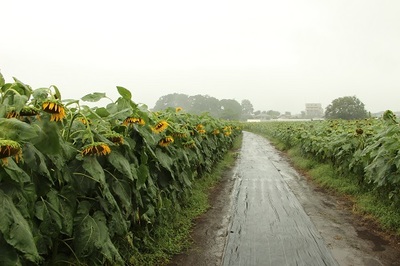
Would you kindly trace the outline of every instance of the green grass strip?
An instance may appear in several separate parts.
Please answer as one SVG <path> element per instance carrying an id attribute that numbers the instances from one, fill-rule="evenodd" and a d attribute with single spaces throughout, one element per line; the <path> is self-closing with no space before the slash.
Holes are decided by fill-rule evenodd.
<path id="1" fill-rule="evenodd" d="M 352 196 L 354 206 L 353 211 L 369 219 L 376 221 L 382 229 L 386 230 L 390 233 L 400 236 L 400 212 L 389 200 L 381 198 L 382 196 L 370 191 L 366 191 L 358 182 L 356 177 L 344 176 L 337 172 L 331 164 L 324 164 L 302 155 L 299 148 L 295 147 L 288 150 L 287 153 L 296 168 L 300 169 L 306 173 L 315 183 L 324 188 L 334 192 L 341 196 Z"/>

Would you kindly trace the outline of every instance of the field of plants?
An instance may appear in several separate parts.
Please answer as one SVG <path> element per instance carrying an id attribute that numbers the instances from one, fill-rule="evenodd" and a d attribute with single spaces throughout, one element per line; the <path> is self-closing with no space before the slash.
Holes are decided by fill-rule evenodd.
<path id="1" fill-rule="evenodd" d="M 280 122 L 248 123 L 244 125 L 244 129 L 265 135 L 284 145 L 284 149 L 298 147 L 303 155 L 323 163 L 329 163 L 333 165 L 339 176 L 356 178 L 363 190 L 374 192 L 395 207 L 394 209 L 400 210 L 400 126 L 394 113 L 388 109 L 381 118 L 373 118 L 362 120 L 343 120 L 296 122 Z"/>
<path id="2" fill-rule="evenodd" d="M 25 265 L 32 264 L 55 265 L 133 265 L 138 264 L 134 255 L 144 251 L 153 245 L 152 229 L 168 217 L 179 211 L 190 194 L 192 184 L 206 173 L 211 171 L 214 164 L 225 154 L 241 131 L 235 124 L 205 115 L 191 115 L 178 108 L 172 108 L 159 112 L 150 112 L 145 105 L 139 105 L 134 102 L 130 91 L 122 87 L 117 87 L 120 97 L 104 107 L 89 107 L 81 102 L 95 102 L 108 97 L 103 93 L 92 93 L 79 100 L 62 100 L 61 94 L 56 86 L 34 89 L 15 78 L 13 82 L 7 84 L 0 73 L 0 265 Z"/>

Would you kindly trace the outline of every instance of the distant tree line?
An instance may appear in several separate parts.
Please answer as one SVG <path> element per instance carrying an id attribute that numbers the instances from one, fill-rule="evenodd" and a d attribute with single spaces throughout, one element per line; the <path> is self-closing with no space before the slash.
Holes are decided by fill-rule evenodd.
<path id="1" fill-rule="evenodd" d="M 291 114 L 288 112 L 282 114 L 278 111 L 271 110 L 267 111 L 255 111 L 251 102 L 246 99 L 241 101 L 241 103 L 233 99 L 225 99 L 219 100 L 208 95 L 201 95 L 189 96 L 185 94 L 175 93 L 160 97 L 153 108 L 154 111 L 164 110 L 170 107 L 174 108 L 181 107 L 185 112 L 196 114 L 208 113 L 215 117 L 230 120 L 236 120 L 259 119 L 264 120 L 275 119 L 280 117 L 291 118 Z M 324 118 L 329 119 L 344 119 L 348 120 L 355 119 L 362 119 L 370 116 L 371 114 L 365 110 L 364 104 L 355 96 L 345 96 L 333 100 L 331 104 L 326 107 Z M 305 118 L 305 112 L 302 112 L 300 118 Z"/>
<path id="2" fill-rule="evenodd" d="M 206 95 L 201 95 L 189 96 L 185 94 L 173 93 L 160 97 L 156 103 L 153 109 L 155 111 L 163 110 L 170 107 L 174 108 L 181 107 L 185 111 L 189 113 L 197 114 L 208 113 L 212 116 L 223 119 L 230 120 L 245 120 L 251 117 L 254 111 L 252 103 L 248 100 L 244 100 L 240 103 L 233 99 L 225 99 L 219 100 L 216 98 Z"/>

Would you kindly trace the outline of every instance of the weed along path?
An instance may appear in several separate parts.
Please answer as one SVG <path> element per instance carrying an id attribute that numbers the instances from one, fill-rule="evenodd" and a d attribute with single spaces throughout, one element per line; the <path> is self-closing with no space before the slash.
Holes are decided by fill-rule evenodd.
<path id="1" fill-rule="evenodd" d="M 399 265 L 400 257 L 400 243 L 393 243 L 352 214 L 348 202 L 328 194 L 308 182 L 306 178 L 295 171 L 284 157 L 264 138 L 249 132 L 243 132 L 243 141 L 235 167 L 225 176 L 220 184 L 213 190 L 211 201 L 212 208 L 197 220 L 192 236 L 194 243 L 188 251 L 174 257 L 169 265 L 209 266 L 213 265 L 236 266 L 327 265 L 343 265 L 348 266 Z"/>
<path id="2" fill-rule="evenodd" d="M 338 265 L 316 228 L 287 184 L 279 169 L 274 164 L 270 157 L 276 154 L 261 137 L 245 132 L 239 163 L 236 170 L 237 182 L 234 194 L 233 215 L 222 265 L 316 265 Z"/>

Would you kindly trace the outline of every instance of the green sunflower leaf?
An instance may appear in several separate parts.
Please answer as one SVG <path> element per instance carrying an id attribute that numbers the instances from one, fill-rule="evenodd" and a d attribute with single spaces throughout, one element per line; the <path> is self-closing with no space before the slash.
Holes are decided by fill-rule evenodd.
<path id="1" fill-rule="evenodd" d="M 82 167 L 90 174 L 93 179 L 102 184 L 106 183 L 105 182 L 105 175 L 104 171 L 102 167 L 98 161 L 96 157 L 92 156 L 86 156 L 84 157 L 83 158 L 83 163 Z"/>
<path id="2" fill-rule="evenodd" d="M 91 102 L 96 102 L 104 98 L 106 98 L 106 94 L 105 93 L 93 92 L 95 93 L 88 94 L 82 97 L 81 99 L 82 101 Z"/>
<path id="3" fill-rule="evenodd" d="M 111 163 L 110 164 L 114 166 L 116 170 L 122 174 L 130 180 L 133 180 L 133 176 L 131 170 L 130 164 L 128 160 L 118 152 L 117 151 L 113 151 L 107 156 L 107 160 Z"/>
<path id="4" fill-rule="evenodd" d="M 29 224 L 21 214 L 14 204 L 11 198 L 5 194 L 1 189 L 0 192 L 0 211 L 2 215 L 0 215 L 0 231 L 3 236 L 5 241 L 15 249 L 22 253 L 25 258 L 26 259 L 32 262 L 37 263 L 42 260 L 37 250 L 31 229 L 29 226 Z"/>
<path id="5" fill-rule="evenodd" d="M 123 98 L 127 100 L 131 100 L 132 96 L 131 92 L 127 89 L 123 87 L 119 86 L 117 86 L 117 89 L 119 93 Z"/>
<path id="6" fill-rule="evenodd" d="M 5 80 L 2 74 L 0 72 L 0 87 L 1 87 L 5 84 Z"/>
<path id="7" fill-rule="evenodd" d="M 25 141 L 31 141 L 31 140 L 36 138 L 37 137 L 37 133 L 34 127 L 29 124 L 26 123 L 14 118 L 9 119 L 1 118 L 0 119 L 0 137 L 7 139 L 13 140 L 18 142 Z"/>

